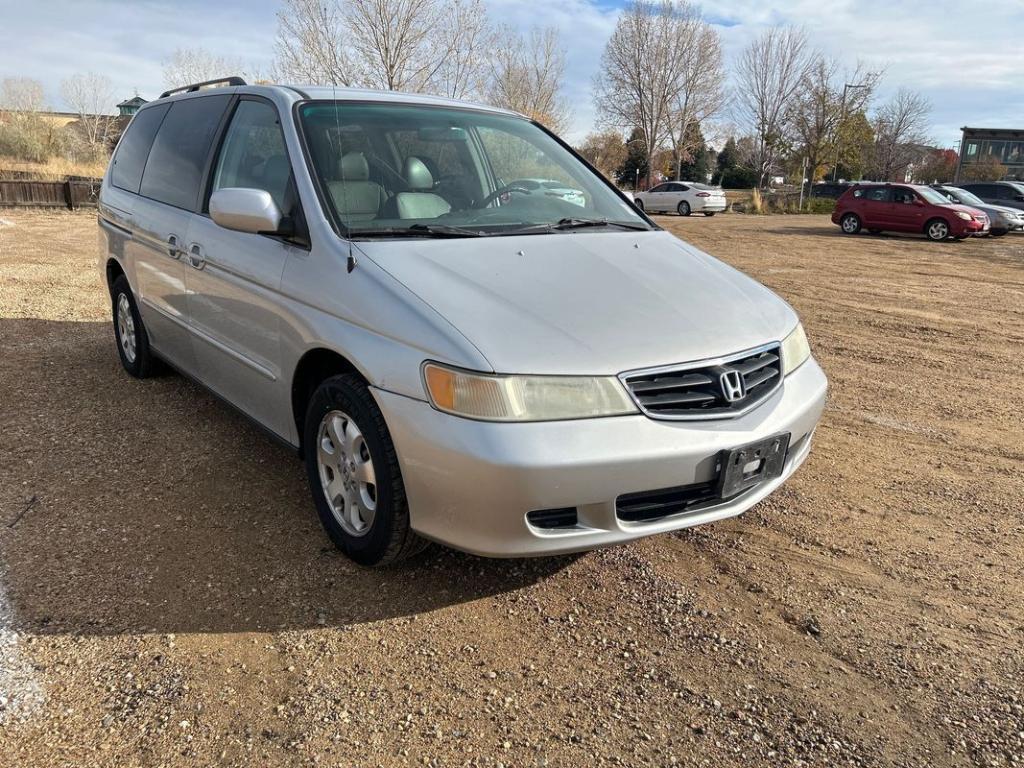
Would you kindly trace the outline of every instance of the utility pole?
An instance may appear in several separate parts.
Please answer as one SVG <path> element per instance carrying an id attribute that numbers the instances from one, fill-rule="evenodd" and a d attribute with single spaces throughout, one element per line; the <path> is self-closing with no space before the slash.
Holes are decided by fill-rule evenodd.
<path id="1" fill-rule="evenodd" d="M 835 159 L 833 177 L 833 182 L 837 181 L 839 157 L 840 151 L 840 131 L 846 116 L 846 94 L 849 89 L 864 88 L 869 87 L 864 84 L 844 84 L 843 93 L 841 103 L 841 113 L 840 120 L 837 126 Z"/>

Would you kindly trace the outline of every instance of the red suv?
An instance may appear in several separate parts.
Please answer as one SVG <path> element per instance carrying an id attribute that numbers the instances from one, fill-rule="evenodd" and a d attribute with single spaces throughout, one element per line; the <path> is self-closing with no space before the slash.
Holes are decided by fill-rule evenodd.
<path id="1" fill-rule="evenodd" d="M 965 205 L 951 203 L 947 197 L 926 186 L 886 184 L 864 184 L 851 187 L 838 199 L 831 220 L 840 226 L 844 233 L 852 235 L 866 229 L 873 234 L 885 231 L 923 233 L 931 240 L 942 241 L 950 237 L 960 240 L 970 236 L 987 234 L 991 225 L 987 215 L 979 210 Z"/>

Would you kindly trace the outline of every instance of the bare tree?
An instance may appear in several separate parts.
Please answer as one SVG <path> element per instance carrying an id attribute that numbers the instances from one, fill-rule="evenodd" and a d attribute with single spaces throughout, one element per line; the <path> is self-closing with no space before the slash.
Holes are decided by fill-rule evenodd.
<path id="1" fill-rule="evenodd" d="M 594 84 L 596 102 L 602 124 L 638 130 L 647 152 L 648 184 L 650 180 L 650 159 L 675 136 L 681 141 L 686 132 L 680 102 L 687 69 L 689 48 L 693 44 L 694 33 L 700 29 L 699 13 L 687 2 L 635 0 L 622 13 L 603 53 L 601 67 Z"/>
<path id="2" fill-rule="evenodd" d="M 487 52 L 493 49 L 495 34 L 488 21 L 486 10 L 481 0 L 452 0 L 443 16 L 440 50 L 446 52 L 435 75 L 432 92 L 451 98 L 462 99 L 468 98 L 483 99 L 486 92 L 488 73 Z"/>
<path id="3" fill-rule="evenodd" d="M 418 92 L 428 90 L 448 51 L 437 49 L 437 31 L 442 23 L 444 9 L 437 0 L 348 0 L 345 9 L 355 63 L 360 70 L 362 83 L 372 88 Z"/>
<path id="4" fill-rule="evenodd" d="M 821 170 L 837 155 L 844 121 L 868 108 L 882 75 L 880 71 L 867 70 L 860 62 L 853 70 L 843 71 L 836 60 L 820 55 L 814 55 L 806 72 L 797 96 L 792 102 L 788 121 L 798 153 L 808 161 L 808 171 L 811 182 L 817 179 Z"/>
<path id="5" fill-rule="evenodd" d="M 568 125 L 569 111 L 560 89 L 567 60 L 556 28 L 532 29 L 525 40 L 509 27 L 503 27 L 496 34 L 497 48 L 492 65 L 491 80 L 488 92 L 488 101 L 493 104 L 525 114 L 557 132 L 563 130 Z"/>
<path id="6" fill-rule="evenodd" d="M 79 116 L 77 128 L 87 147 L 93 152 L 106 147 L 114 125 L 113 117 L 109 114 L 114 104 L 113 85 L 108 77 L 92 73 L 85 73 L 72 76 L 61 82 L 61 94 L 67 105 Z"/>
<path id="7" fill-rule="evenodd" d="M 324 85 L 350 86 L 355 84 L 357 77 L 344 41 L 348 36 L 340 6 L 333 0 L 285 0 L 283 9 L 277 13 L 278 29 L 276 44 L 276 73 L 281 80 Z"/>
<path id="8" fill-rule="evenodd" d="M 786 120 L 814 58 L 809 49 L 806 32 L 802 28 L 788 27 L 771 27 L 750 43 L 741 54 L 736 69 L 736 104 L 737 116 L 755 138 L 754 166 L 761 185 L 765 184 L 785 144 Z"/>
<path id="9" fill-rule="evenodd" d="M 52 127 L 41 114 L 46 108 L 43 86 L 39 81 L 28 78 L 5 78 L 0 84 L 0 110 L 5 111 L 4 118 L 0 123 L 0 153 L 39 163 L 52 153 L 55 142 Z"/>
<path id="10" fill-rule="evenodd" d="M 220 56 L 202 48 L 179 48 L 162 64 L 165 87 L 173 88 L 235 74 L 243 73 L 244 67 L 239 61 Z"/>
<path id="11" fill-rule="evenodd" d="M 684 3 L 677 9 L 676 16 L 680 35 L 684 36 L 686 50 L 680 75 L 678 91 L 672 103 L 671 117 L 669 121 L 669 137 L 672 146 L 675 175 L 679 178 L 683 161 L 689 159 L 697 149 L 701 133 L 698 129 L 722 111 L 726 98 L 725 81 L 726 77 L 720 36 L 716 30 L 703 20 L 697 9 Z"/>
<path id="12" fill-rule="evenodd" d="M 931 104 L 925 97 L 918 93 L 902 87 L 894 96 L 879 109 L 874 118 L 875 138 L 873 173 L 878 179 L 903 181 L 908 168 L 921 153 L 921 146 L 929 143 L 930 139 L 928 133 Z"/>
<path id="13" fill-rule="evenodd" d="M 16 78 L 5 78 L 0 85 L 0 108 L 9 111 L 26 115 L 43 111 L 45 107 L 45 99 L 42 83 L 37 80 L 21 77 Z M 12 115 L 12 119 L 16 119 L 18 115 Z"/>
<path id="14" fill-rule="evenodd" d="M 622 166 L 627 157 L 628 149 L 622 135 L 617 130 L 607 130 L 599 133 L 591 133 L 587 135 L 577 151 L 606 177 L 610 179 L 614 179 L 616 171 Z"/>

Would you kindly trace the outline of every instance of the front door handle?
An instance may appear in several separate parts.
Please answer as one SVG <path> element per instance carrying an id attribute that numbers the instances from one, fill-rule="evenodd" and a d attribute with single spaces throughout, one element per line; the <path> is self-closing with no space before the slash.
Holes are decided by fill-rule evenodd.
<path id="1" fill-rule="evenodd" d="M 178 239 L 176 235 L 170 234 L 167 239 L 167 252 L 169 256 L 175 259 L 180 258 L 182 252 L 178 245 Z"/>
<path id="2" fill-rule="evenodd" d="M 199 270 L 203 269 L 206 263 L 202 253 L 202 249 L 200 245 L 195 243 L 189 247 L 188 256 L 188 260 L 191 267 Z"/>

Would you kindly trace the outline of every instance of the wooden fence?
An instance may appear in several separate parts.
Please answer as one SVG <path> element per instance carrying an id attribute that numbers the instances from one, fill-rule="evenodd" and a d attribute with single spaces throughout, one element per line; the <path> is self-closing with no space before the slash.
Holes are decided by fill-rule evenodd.
<path id="1" fill-rule="evenodd" d="M 101 183 L 101 179 L 91 179 L 74 178 L 63 181 L 12 180 L 0 180 L 0 207 L 59 207 L 73 209 L 84 207 L 95 207 L 99 193 Z"/>

